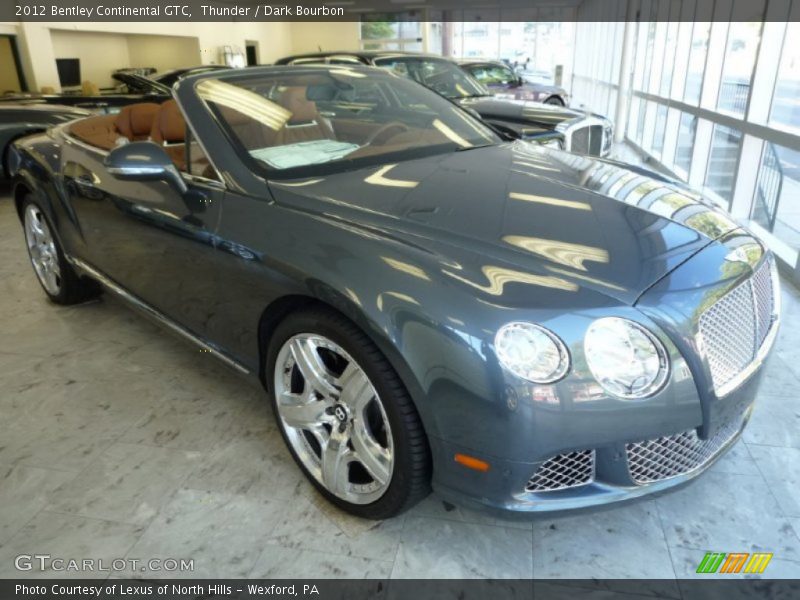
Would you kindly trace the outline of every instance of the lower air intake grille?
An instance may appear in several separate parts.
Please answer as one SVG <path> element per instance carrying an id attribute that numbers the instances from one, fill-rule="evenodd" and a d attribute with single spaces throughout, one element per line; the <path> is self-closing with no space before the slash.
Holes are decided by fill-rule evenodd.
<path id="1" fill-rule="evenodd" d="M 700 439 L 694 430 L 650 440 L 627 444 L 626 448 L 629 472 L 633 480 L 640 485 L 670 478 L 690 472 L 702 466 L 714 457 L 736 434 L 742 427 L 742 418 L 740 417 L 723 426 L 713 437 L 705 440 Z"/>
<path id="2" fill-rule="evenodd" d="M 557 455 L 542 463 L 527 484 L 525 488 L 527 492 L 542 492 L 560 490 L 584 485 L 593 481 L 594 475 L 595 454 L 593 450 L 583 450 Z"/>

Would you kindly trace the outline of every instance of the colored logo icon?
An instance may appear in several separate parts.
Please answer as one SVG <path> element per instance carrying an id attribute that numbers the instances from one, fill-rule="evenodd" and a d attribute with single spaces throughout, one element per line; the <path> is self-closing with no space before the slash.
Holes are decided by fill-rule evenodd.
<path id="1" fill-rule="evenodd" d="M 702 574 L 727 574 L 746 573 L 758 574 L 763 573 L 766 568 L 773 557 L 773 553 L 729 553 L 707 552 L 698 566 L 696 572 Z"/>

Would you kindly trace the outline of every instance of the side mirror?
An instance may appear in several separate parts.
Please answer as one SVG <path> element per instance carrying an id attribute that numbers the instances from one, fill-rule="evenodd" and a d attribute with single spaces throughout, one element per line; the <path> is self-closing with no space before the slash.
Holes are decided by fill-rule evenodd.
<path id="1" fill-rule="evenodd" d="M 139 141 L 126 144 L 112 150 L 105 159 L 104 164 L 108 172 L 119 179 L 137 181 L 164 181 L 171 185 L 176 191 L 183 195 L 187 193 L 188 187 L 170 158 L 161 146 L 149 141 Z"/>

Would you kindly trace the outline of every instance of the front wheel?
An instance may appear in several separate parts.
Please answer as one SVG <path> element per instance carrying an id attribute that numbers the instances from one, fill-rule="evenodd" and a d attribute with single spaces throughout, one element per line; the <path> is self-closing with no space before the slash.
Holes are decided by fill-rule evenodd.
<path id="1" fill-rule="evenodd" d="M 267 357 L 267 381 L 271 382 L 271 399 L 281 432 L 294 458 L 305 474 L 328 500 L 350 513 L 363 518 L 382 519 L 394 516 L 409 508 L 429 492 L 430 454 L 419 417 L 401 381 L 381 352 L 352 322 L 332 311 L 317 309 L 289 315 L 278 327 L 272 337 Z"/>
<path id="2" fill-rule="evenodd" d="M 80 278 L 67 261 L 57 239 L 53 233 L 53 228 L 46 215 L 39 205 L 29 196 L 24 199 L 22 207 L 23 223 L 26 245 L 32 266 L 42 287 L 50 299 L 59 304 L 69 305 L 82 302 L 100 293 L 99 287 L 91 281 Z"/>

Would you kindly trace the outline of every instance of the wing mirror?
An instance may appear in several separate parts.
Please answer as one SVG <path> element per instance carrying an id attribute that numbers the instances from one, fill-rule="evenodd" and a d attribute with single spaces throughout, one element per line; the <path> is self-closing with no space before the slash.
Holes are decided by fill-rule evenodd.
<path id="1" fill-rule="evenodd" d="M 170 158 L 163 148 L 155 143 L 148 141 L 136 141 L 118 147 L 110 151 L 104 162 L 107 171 L 118 179 L 138 181 L 165 181 L 181 194 L 185 195 L 188 190 L 188 186 Z"/>

